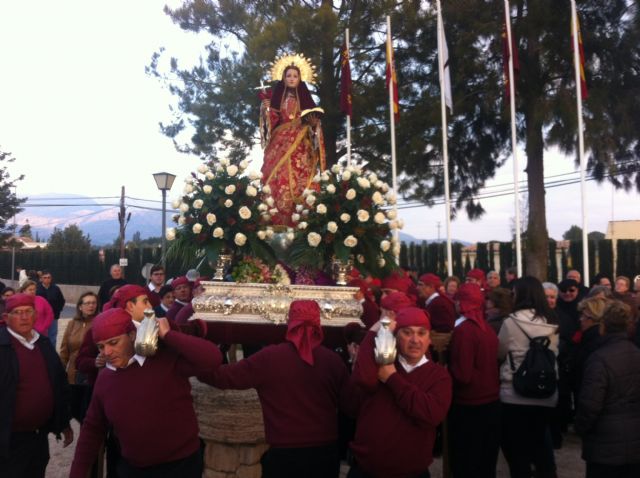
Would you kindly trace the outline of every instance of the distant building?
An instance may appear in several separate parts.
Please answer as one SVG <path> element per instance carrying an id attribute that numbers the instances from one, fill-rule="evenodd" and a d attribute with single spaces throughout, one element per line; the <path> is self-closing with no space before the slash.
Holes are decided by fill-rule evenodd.
<path id="1" fill-rule="evenodd" d="M 46 248 L 49 244 L 46 242 L 35 242 L 32 238 L 21 236 L 14 236 L 8 239 L 9 244 L 13 240 L 20 244 L 20 248 L 24 250 L 29 250 L 39 248 Z M 5 245 L 4 250 L 10 249 L 12 248 Z"/>

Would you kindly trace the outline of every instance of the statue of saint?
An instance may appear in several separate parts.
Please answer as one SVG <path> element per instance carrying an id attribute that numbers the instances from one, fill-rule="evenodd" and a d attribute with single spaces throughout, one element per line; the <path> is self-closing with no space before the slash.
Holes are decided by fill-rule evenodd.
<path id="1" fill-rule="evenodd" d="M 303 203 L 302 193 L 307 188 L 314 189 L 316 185 L 311 181 L 317 173 L 325 170 L 325 155 L 320 116 L 323 112 L 321 108 L 317 108 L 306 84 L 314 82 L 313 66 L 301 55 L 286 55 L 275 60 L 271 72 L 272 80 L 277 81 L 275 89 L 261 92 L 261 130 L 264 152 L 264 162 L 261 170 L 263 185 L 269 185 L 278 213 L 272 216 L 272 223 L 277 226 L 292 226 L 291 216 L 295 211 L 296 205 Z"/>

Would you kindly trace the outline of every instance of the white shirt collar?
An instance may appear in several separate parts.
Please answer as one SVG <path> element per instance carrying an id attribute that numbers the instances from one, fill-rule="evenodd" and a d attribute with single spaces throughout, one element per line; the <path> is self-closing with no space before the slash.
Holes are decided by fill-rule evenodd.
<path id="1" fill-rule="evenodd" d="M 460 325 L 465 321 L 467 320 L 467 318 L 461 315 L 458 319 L 456 319 L 454 326 L 454 328 L 459 326 Z"/>
<path id="2" fill-rule="evenodd" d="M 427 306 L 434 300 L 439 296 L 438 292 L 434 292 L 430 297 L 426 299 L 425 304 Z"/>
<path id="3" fill-rule="evenodd" d="M 423 356 L 416 364 L 412 365 L 407 362 L 405 358 L 401 355 L 399 355 L 398 361 L 407 373 L 410 373 L 417 368 L 427 363 L 428 359 L 423 354 Z"/>
<path id="4" fill-rule="evenodd" d="M 168 307 L 162 303 L 160 305 L 162 309 L 166 312 L 169 310 L 169 307 Z"/>
<path id="5" fill-rule="evenodd" d="M 136 354 L 132 357 L 131 357 L 127 364 L 126 368 L 130 366 L 134 361 L 138 362 L 139 366 L 141 367 L 145 364 L 146 357 Z M 113 371 L 117 371 L 118 369 L 109 363 L 106 363 L 106 368 L 107 368 Z"/>
<path id="6" fill-rule="evenodd" d="M 32 337 L 29 341 L 22 336 L 13 331 L 12 329 L 7 326 L 7 329 L 10 334 L 18 340 L 20 344 L 32 351 L 35 347 L 35 342 L 39 339 L 40 335 L 35 329 L 32 329 Z"/>
<path id="7" fill-rule="evenodd" d="M 187 302 L 186 302 L 176 299 L 175 298 L 175 302 L 176 302 L 184 306 L 185 305 L 189 304 L 190 302 L 191 301 Z"/>

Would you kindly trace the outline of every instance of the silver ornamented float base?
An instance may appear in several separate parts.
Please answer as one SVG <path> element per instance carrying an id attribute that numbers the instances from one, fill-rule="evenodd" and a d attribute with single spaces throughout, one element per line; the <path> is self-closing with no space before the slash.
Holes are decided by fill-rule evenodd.
<path id="1" fill-rule="evenodd" d="M 225 322 L 251 324 L 281 324 L 286 323 L 290 303 L 295 300 L 315 300 L 321 308 L 321 325 L 341 327 L 350 322 L 359 322 L 362 312 L 362 306 L 355 296 L 359 289 L 355 287 L 344 287 L 243 283 L 225 282 L 201 282 L 205 289 L 203 294 L 193 299 L 194 318 L 215 322 Z"/>

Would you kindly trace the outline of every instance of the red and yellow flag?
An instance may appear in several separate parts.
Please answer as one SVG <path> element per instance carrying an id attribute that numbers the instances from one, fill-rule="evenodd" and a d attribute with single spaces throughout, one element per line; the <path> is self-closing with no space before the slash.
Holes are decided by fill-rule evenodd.
<path id="1" fill-rule="evenodd" d="M 582 99 L 584 100 L 588 98 L 588 92 L 584 67 L 585 63 L 585 57 L 580 27 L 579 18 L 576 18 L 576 21 L 578 33 L 578 46 L 579 56 L 580 78 L 580 91 Z M 574 28 L 573 29 L 574 24 L 572 20 L 571 27 L 571 38 L 572 52 L 574 49 L 574 42 L 573 38 Z"/>
<path id="2" fill-rule="evenodd" d="M 399 108 L 398 91 L 397 78 L 395 66 L 394 57 L 390 34 L 387 35 L 386 56 L 386 84 L 387 92 L 389 89 L 390 82 L 392 86 L 392 94 L 394 118 L 395 122 L 399 122 Z"/>
<path id="3" fill-rule="evenodd" d="M 349 51 L 345 40 L 342 46 L 341 51 L 341 76 L 340 83 L 341 87 L 340 104 L 341 111 L 348 116 L 352 116 L 352 87 Z"/>

